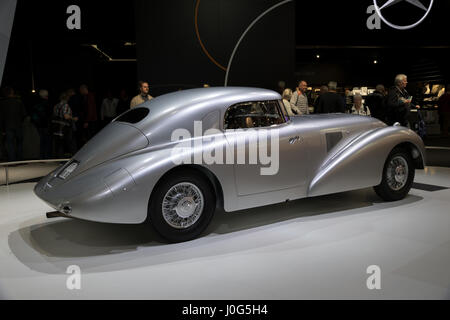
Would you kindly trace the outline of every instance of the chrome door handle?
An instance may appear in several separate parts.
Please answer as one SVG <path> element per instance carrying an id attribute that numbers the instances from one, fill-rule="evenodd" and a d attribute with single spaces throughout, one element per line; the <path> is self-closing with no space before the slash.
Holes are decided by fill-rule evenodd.
<path id="1" fill-rule="evenodd" d="M 290 144 L 294 144 L 300 140 L 300 137 L 298 136 L 293 137 L 289 138 L 289 142 Z"/>

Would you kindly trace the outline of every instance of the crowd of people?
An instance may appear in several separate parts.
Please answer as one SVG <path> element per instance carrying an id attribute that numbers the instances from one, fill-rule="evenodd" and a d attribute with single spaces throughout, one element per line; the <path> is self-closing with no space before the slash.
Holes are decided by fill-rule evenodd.
<path id="1" fill-rule="evenodd" d="M 22 100 L 11 87 L 5 87 L 1 89 L 0 106 L 0 148 L 5 150 L 7 161 L 18 161 L 23 160 L 23 147 L 24 143 L 23 124 L 27 117 L 39 136 L 39 159 L 48 159 L 55 158 L 60 159 L 70 157 L 100 130 L 120 114 L 152 98 L 149 94 L 149 84 L 145 82 L 139 82 L 139 94 L 131 99 L 123 88 L 115 98 L 112 90 L 107 90 L 104 98 L 98 107 L 95 95 L 89 89 L 87 85 L 81 85 L 78 90 L 70 89 L 64 91 L 56 98 L 50 99 L 48 90 L 42 89 L 38 92 L 37 99 L 33 99 L 33 104 L 26 107 Z"/>
<path id="2" fill-rule="evenodd" d="M 407 75 L 400 74 L 395 77 L 394 85 L 387 90 L 383 84 L 377 85 L 375 91 L 371 93 L 363 99 L 362 95 L 357 93 L 353 95 L 351 91 L 347 88 L 341 95 L 337 91 L 337 83 L 334 81 L 329 82 L 327 86 L 322 86 L 319 93 L 316 97 L 308 96 L 307 91 L 308 83 L 304 80 L 300 81 L 294 92 L 291 89 L 287 88 L 282 91 L 283 102 L 286 110 L 290 116 L 301 115 L 305 115 L 311 112 L 309 106 L 311 106 L 314 113 L 347 113 L 366 116 L 371 116 L 391 125 L 398 123 L 403 126 L 408 127 L 410 126 L 409 120 L 411 109 L 421 109 L 419 98 L 411 96 L 406 89 L 408 82 Z M 446 92 L 438 101 L 438 111 L 441 122 L 442 132 L 444 136 L 448 136 L 448 130 L 450 123 L 450 85 L 446 87 Z M 312 99 L 315 101 L 308 101 Z"/>
<path id="3" fill-rule="evenodd" d="M 153 98 L 149 93 L 149 84 L 141 80 L 138 84 L 139 94 L 132 98 L 129 97 L 126 90 L 122 89 L 116 97 L 112 90 L 107 90 L 101 104 L 97 106 L 96 97 L 89 89 L 87 85 L 81 85 L 78 90 L 70 89 L 61 93 L 56 101 L 50 99 L 48 91 L 43 89 L 38 91 L 38 100 L 27 108 L 11 87 L 2 87 L 0 102 L 0 148 L 6 149 L 6 161 L 19 161 L 23 159 L 23 144 L 24 140 L 23 129 L 24 119 L 28 117 L 39 135 L 39 159 L 62 158 L 70 157 L 100 130 L 120 114 Z M 397 122 L 404 126 L 408 126 L 408 118 L 411 108 L 420 108 L 405 89 L 408 83 L 406 75 L 400 74 L 395 79 L 394 85 L 388 90 L 381 84 L 376 86 L 376 90 L 364 99 L 360 94 L 353 95 L 349 88 L 342 93 L 337 92 L 338 87 L 335 81 L 329 82 L 327 86 L 322 86 L 317 96 L 312 96 L 308 89 L 308 83 L 304 80 L 300 81 L 295 91 L 283 87 L 282 94 L 283 103 L 287 112 L 290 116 L 310 114 L 312 108 L 312 113 L 348 113 L 366 116 L 371 116 L 391 125 Z M 441 118 L 443 135 L 448 135 L 448 128 L 450 124 L 450 86 L 446 86 L 446 93 L 439 99 L 439 114 Z"/>

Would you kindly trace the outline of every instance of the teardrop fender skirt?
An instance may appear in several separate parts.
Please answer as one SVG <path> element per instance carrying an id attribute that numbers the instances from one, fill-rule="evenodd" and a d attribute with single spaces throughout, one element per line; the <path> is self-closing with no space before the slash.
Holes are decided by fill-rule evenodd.
<path id="1" fill-rule="evenodd" d="M 397 146 L 405 144 L 412 147 L 410 150 L 418 168 L 423 167 L 425 151 L 424 145 L 421 139 L 415 132 L 403 127 L 386 127 L 373 130 L 373 131 L 356 139 L 350 143 L 334 156 L 325 160 L 317 172 L 309 187 L 308 196 L 316 196 L 359 189 L 378 185 L 381 181 L 383 168 L 388 155 Z"/>
<path id="2" fill-rule="evenodd" d="M 35 187 L 34 191 L 36 195 L 54 209 L 62 214 L 62 216 L 84 220 L 99 222 L 125 224 L 138 224 L 145 221 L 147 214 L 147 202 L 139 201 L 138 188 L 133 178 L 126 169 L 120 168 L 93 183 L 92 175 L 87 175 L 84 177 L 77 177 L 76 181 L 69 181 L 58 184 L 55 177 L 50 175 L 42 179 Z"/>

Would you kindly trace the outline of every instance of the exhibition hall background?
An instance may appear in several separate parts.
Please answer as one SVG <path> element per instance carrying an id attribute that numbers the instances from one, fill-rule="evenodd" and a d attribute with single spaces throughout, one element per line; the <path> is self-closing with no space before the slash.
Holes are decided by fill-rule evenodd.
<path id="1" fill-rule="evenodd" d="M 366 21 L 374 14 L 367 9 L 374 4 L 372 0 L 344 1 L 221 0 L 111 1 L 64 0 L 58 1 L 38 1 L 18 0 L 6 58 L 4 49 L 8 42 L 11 15 L 6 8 L 16 0 L 5 0 L 2 7 L 0 29 L 1 62 L 5 59 L 2 86 L 12 86 L 28 110 L 37 102 L 39 89 L 49 90 L 51 105 L 57 104 L 60 93 L 72 88 L 78 91 L 80 84 L 87 84 L 95 96 L 98 110 L 109 89 L 117 96 L 121 89 L 125 89 L 130 97 L 137 94 L 137 80 L 149 81 L 152 96 L 189 88 L 201 87 L 205 84 L 212 86 L 224 86 L 226 77 L 228 86 L 250 86 L 277 89 L 280 80 L 293 90 L 299 80 L 304 79 L 315 89 L 331 81 L 337 81 L 340 93 L 346 88 L 373 87 L 380 83 L 390 87 L 396 74 L 403 73 L 408 75 L 410 93 L 414 92 L 418 83 L 447 84 L 450 78 L 450 54 L 448 18 L 450 1 L 436 0 L 427 18 L 416 28 L 400 31 L 381 23 L 381 29 L 370 30 Z M 386 11 L 386 19 L 401 25 L 414 23 L 424 12 L 404 0 Z M 65 24 L 70 15 L 66 12 L 69 5 L 78 5 L 81 10 L 81 30 L 69 30 Z M 38 159 L 36 135 L 27 130 L 23 159 Z M 426 6 L 431 0 L 421 0 Z M 6 158 L 0 150 L 0 160 Z"/>
<path id="2" fill-rule="evenodd" d="M 32 1 L 18 0 L 2 85 L 15 86 L 25 94 L 32 90 L 32 74 L 35 88 L 44 88 L 56 91 L 86 83 L 99 92 L 110 86 L 117 87 L 125 86 L 134 92 L 137 79 L 148 79 L 156 94 L 183 87 L 195 87 L 207 83 L 211 85 L 223 85 L 226 72 L 211 60 L 226 68 L 235 45 L 247 27 L 264 11 L 282 1 L 276 0 L 263 0 L 243 1 L 235 0 L 119 1 Z M 261 18 L 245 36 L 236 52 L 229 74 L 229 85 L 250 85 L 274 88 L 279 80 L 286 80 L 291 87 L 294 81 L 304 78 L 312 84 L 321 85 L 333 79 L 346 86 L 375 85 L 380 82 L 390 85 L 395 74 L 402 72 L 410 75 L 412 81 L 426 80 L 429 75 L 440 81 L 449 79 L 449 54 L 447 14 L 450 8 L 450 1 L 436 1 L 427 19 L 415 29 L 404 31 L 395 30 L 383 24 L 381 30 L 369 30 L 366 26 L 368 6 L 372 4 L 372 0 L 338 2 L 302 1 L 298 0 L 281 5 Z M 403 23 L 417 18 L 415 9 L 405 2 L 399 4 L 391 12 L 393 22 Z M 72 3 L 81 7 L 81 30 L 68 30 L 66 9 Z M 92 47 L 95 43 L 102 51 L 114 59 L 132 59 L 129 61 L 108 61 L 107 57 Z M 202 48 L 199 39 L 210 56 Z"/>

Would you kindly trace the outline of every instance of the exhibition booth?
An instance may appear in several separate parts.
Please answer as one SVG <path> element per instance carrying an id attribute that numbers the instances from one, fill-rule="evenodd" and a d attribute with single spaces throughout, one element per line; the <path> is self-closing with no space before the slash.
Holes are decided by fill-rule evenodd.
<path id="1" fill-rule="evenodd" d="M 450 8 L 448 2 L 418 1 L 360 1 L 353 5 L 284 0 L 242 1 L 148 1 L 116 2 L 61 1 L 57 3 L 4 0 L 0 5 L 0 32 L 0 297 L 4 300 L 129 300 L 371 300 L 450 299 L 450 139 L 445 131 L 449 124 L 450 46 L 441 35 L 450 30 L 445 14 Z M 408 111 L 407 124 L 350 112 L 358 96 L 364 106 L 380 85 L 386 87 L 382 105 L 390 116 L 402 108 Z M 336 105 L 344 106 L 345 112 L 318 112 L 316 103 L 323 95 L 323 86 Z"/>

